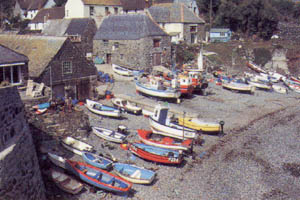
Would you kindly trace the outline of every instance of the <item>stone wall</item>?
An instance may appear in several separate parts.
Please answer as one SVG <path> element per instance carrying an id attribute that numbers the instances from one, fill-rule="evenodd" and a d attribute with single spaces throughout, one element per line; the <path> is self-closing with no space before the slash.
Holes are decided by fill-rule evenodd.
<path id="1" fill-rule="evenodd" d="M 205 39 L 205 28 L 204 24 L 184 24 L 183 31 L 184 38 L 186 42 L 186 43 L 191 44 L 191 35 L 192 33 L 196 35 L 197 41 L 196 43 L 200 43 L 200 41 L 204 41 Z M 197 26 L 197 28 L 196 32 L 191 32 L 191 31 L 190 27 L 193 26 Z"/>
<path id="2" fill-rule="evenodd" d="M 21 100 L 16 87 L 7 87 L 3 88 L 0 88 L 0 163 L 0 200 L 42 200 L 46 199 L 45 194 L 45 190 L 40 171 L 37 157 L 29 127 L 25 118 L 24 110 L 24 106 Z"/>
<path id="3" fill-rule="evenodd" d="M 94 56 L 97 56 L 104 59 L 107 64 L 107 54 L 111 54 L 111 63 L 115 64 L 132 69 L 140 70 L 142 69 L 148 71 L 152 70 L 153 62 L 153 57 L 152 57 L 154 53 L 160 53 L 161 57 L 162 65 L 167 65 L 171 60 L 171 38 L 168 36 L 154 36 L 152 37 L 148 37 L 137 40 L 111 40 L 107 41 L 99 40 L 94 40 L 94 48 L 93 52 Z M 160 47 L 153 47 L 153 39 L 160 39 Z"/>

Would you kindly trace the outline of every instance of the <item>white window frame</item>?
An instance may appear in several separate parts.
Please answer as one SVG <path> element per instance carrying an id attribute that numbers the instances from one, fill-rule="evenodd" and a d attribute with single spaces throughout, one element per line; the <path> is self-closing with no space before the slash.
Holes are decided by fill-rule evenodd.
<path id="1" fill-rule="evenodd" d="M 70 61 L 63 61 L 62 64 L 62 74 L 64 75 L 68 74 L 72 74 L 72 62 Z M 68 64 L 70 65 L 67 65 Z"/>

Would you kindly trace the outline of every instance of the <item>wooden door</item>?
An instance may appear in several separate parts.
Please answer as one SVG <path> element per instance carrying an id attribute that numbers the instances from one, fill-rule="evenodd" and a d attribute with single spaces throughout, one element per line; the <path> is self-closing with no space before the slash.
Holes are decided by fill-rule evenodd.
<path id="1" fill-rule="evenodd" d="M 107 64 L 111 64 L 111 54 L 107 54 L 106 57 L 106 62 Z"/>
<path id="2" fill-rule="evenodd" d="M 161 65 L 161 53 L 153 53 L 153 66 L 156 66 Z"/>

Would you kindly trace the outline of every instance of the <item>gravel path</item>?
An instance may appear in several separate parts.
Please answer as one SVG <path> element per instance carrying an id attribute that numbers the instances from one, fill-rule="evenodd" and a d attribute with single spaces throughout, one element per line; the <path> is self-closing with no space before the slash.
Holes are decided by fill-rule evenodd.
<path id="1" fill-rule="evenodd" d="M 79 200 L 90 200 L 103 197 L 107 199 L 184 199 L 223 199 L 297 199 L 300 195 L 299 191 L 300 185 L 299 179 L 300 173 L 300 147 L 299 143 L 300 119 L 299 94 L 291 93 L 284 95 L 272 92 L 256 91 L 254 95 L 236 93 L 226 90 L 212 83 L 209 88 L 207 96 L 195 96 L 190 99 L 184 99 L 180 105 L 170 103 L 169 106 L 178 110 L 195 113 L 200 117 L 217 121 L 225 120 L 225 137 L 210 135 L 201 135 L 205 142 L 202 146 L 196 146 L 194 150 L 197 158 L 186 157 L 184 163 L 179 166 L 160 165 L 140 159 L 121 149 L 118 144 L 109 143 L 92 134 L 85 135 L 80 137 L 96 147 L 97 152 L 112 153 L 120 162 L 128 162 L 157 171 L 157 178 L 151 186 L 133 184 L 132 193 L 127 197 L 99 194 L 87 191 L 75 197 Z M 98 116 L 89 112 L 85 108 L 84 112 L 89 116 L 90 125 L 99 125 L 116 130 L 119 124 L 126 125 L 129 130 L 128 141 L 137 140 L 136 129 L 141 128 L 149 129 L 148 118 L 127 114 L 123 120 L 117 120 Z M 126 94 L 143 100 L 149 104 L 155 104 L 159 101 L 136 95 L 133 82 L 116 82 L 113 88 L 113 94 Z M 74 156 L 73 159 L 80 160 L 80 156 Z M 103 100 L 104 103 L 109 104 L 108 100 Z"/>

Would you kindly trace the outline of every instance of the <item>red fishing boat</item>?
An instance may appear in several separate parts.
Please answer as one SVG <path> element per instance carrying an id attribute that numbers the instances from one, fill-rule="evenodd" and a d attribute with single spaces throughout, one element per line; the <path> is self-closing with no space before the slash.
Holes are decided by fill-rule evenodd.
<path id="1" fill-rule="evenodd" d="M 143 143 L 154 146 L 164 148 L 178 150 L 183 150 L 187 151 L 187 150 L 191 149 L 192 144 L 192 140 L 191 139 L 183 140 L 182 142 L 182 140 L 169 137 L 165 137 L 160 135 L 155 134 L 150 130 L 148 130 L 138 129 L 137 132 L 140 139 Z"/>
<path id="2" fill-rule="evenodd" d="M 134 154 L 144 159 L 160 163 L 171 164 L 179 164 L 183 161 L 183 156 L 181 152 L 174 150 L 157 147 L 141 143 L 133 143 L 131 144 L 121 144 L 121 148 L 126 149 L 124 150 L 129 150 Z"/>

